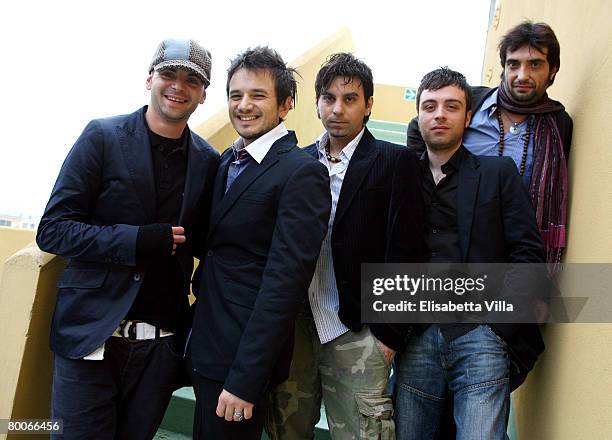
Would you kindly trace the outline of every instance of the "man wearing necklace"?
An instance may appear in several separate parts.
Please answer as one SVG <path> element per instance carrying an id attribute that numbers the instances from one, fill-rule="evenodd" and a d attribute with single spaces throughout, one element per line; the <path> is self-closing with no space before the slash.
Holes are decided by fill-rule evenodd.
<path id="1" fill-rule="evenodd" d="M 408 233 L 409 248 L 404 253 L 404 259 L 420 259 L 425 252 L 423 222 L 420 195 L 418 159 L 412 151 L 397 145 L 375 139 L 365 126 L 373 107 L 373 78 L 369 66 L 349 53 L 338 53 L 331 56 L 318 72 L 315 84 L 317 113 L 327 131 L 305 150 L 325 165 L 329 173 L 332 208 L 327 231 L 309 290 L 309 298 L 296 322 L 295 345 L 289 379 L 274 390 L 267 432 L 271 439 L 311 439 L 320 414 L 321 399 L 325 405 L 328 423 L 332 438 L 393 438 L 392 402 L 386 390 L 392 358 L 404 346 L 404 337 L 399 328 L 383 324 L 363 325 L 361 321 L 360 270 L 362 262 L 385 262 L 392 176 L 399 156 L 404 153 L 405 194 L 413 211 L 400 227 Z"/>
<path id="2" fill-rule="evenodd" d="M 543 263 L 543 249 L 533 210 L 517 169 L 511 159 L 472 155 L 462 144 L 463 131 L 471 123 L 469 106 L 471 89 L 462 75 L 447 68 L 441 68 L 425 75 L 417 92 L 417 104 L 419 128 L 427 148 L 421 157 L 423 177 L 422 189 L 426 210 L 426 234 L 430 263 Z M 466 321 L 446 324 L 415 324 L 405 350 L 396 357 L 397 377 L 395 393 L 397 439 L 402 440 L 441 438 L 442 416 L 449 402 L 453 407 L 453 418 L 457 425 L 457 438 L 498 440 L 505 439 L 510 405 L 510 390 L 524 378 L 544 348 L 538 325 L 517 323 L 481 324 Z M 408 203 L 397 203 L 389 215 L 396 220 L 389 234 L 390 253 L 396 253 L 397 243 L 402 243 L 403 232 L 398 228 L 411 213 Z M 393 183 L 394 191 L 404 191 L 403 173 L 397 172 Z M 512 288 L 517 277 L 511 275 L 504 278 L 504 284 Z M 404 165 L 398 161 L 398 171 Z"/>
<path id="3" fill-rule="evenodd" d="M 471 100 L 472 121 L 464 136 L 464 145 L 471 152 L 478 155 L 507 156 L 513 159 L 528 190 L 545 247 L 546 260 L 552 270 L 559 263 L 565 246 L 566 231 L 567 191 L 567 166 L 572 134 L 572 121 L 562 104 L 549 98 L 546 91 L 553 83 L 560 66 L 560 45 L 554 33 L 548 24 L 525 21 L 510 30 L 501 40 L 499 46 L 500 59 L 503 71 L 499 88 L 473 87 Z M 425 148 L 415 117 L 408 127 L 408 146 L 422 152 Z"/>

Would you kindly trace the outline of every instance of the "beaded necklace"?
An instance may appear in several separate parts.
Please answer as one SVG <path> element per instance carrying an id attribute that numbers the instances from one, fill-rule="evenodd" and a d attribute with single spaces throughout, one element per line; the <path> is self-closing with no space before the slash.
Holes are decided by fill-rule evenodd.
<path id="1" fill-rule="evenodd" d="M 325 149 L 326 157 L 329 162 L 334 164 L 342 162 L 340 161 L 342 160 L 338 157 L 335 157 L 331 155 L 330 150 L 329 142 L 325 145 Z"/>
<path id="2" fill-rule="evenodd" d="M 523 137 L 524 141 L 523 147 L 523 151 L 521 161 L 519 168 L 519 173 L 522 177 L 525 173 L 528 151 L 528 147 L 531 134 L 533 127 L 533 118 L 529 117 L 526 132 Z M 505 134 L 503 120 L 500 108 L 498 106 L 496 113 L 499 125 L 500 133 L 498 152 L 498 156 L 502 157 L 505 145 Z"/>

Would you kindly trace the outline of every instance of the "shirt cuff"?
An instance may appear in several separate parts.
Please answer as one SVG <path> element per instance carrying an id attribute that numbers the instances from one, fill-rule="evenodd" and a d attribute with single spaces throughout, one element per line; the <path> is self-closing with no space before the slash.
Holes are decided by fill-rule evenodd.
<path id="1" fill-rule="evenodd" d="M 172 228 L 171 224 L 165 224 L 152 224 L 140 226 L 138 231 L 136 247 L 136 254 L 137 260 L 171 256 L 173 243 Z"/>

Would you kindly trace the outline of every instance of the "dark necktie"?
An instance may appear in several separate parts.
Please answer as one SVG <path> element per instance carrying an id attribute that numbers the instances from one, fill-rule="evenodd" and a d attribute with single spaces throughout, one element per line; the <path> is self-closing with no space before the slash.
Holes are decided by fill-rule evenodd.
<path id="1" fill-rule="evenodd" d="M 235 159 L 235 161 L 230 163 L 228 171 L 225 192 L 227 192 L 234 181 L 238 176 L 244 167 L 249 155 L 245 148 L 243 148 L 239 150 L 234 150 L 234 157 L 238 156 L 237 157 L 238 164 Z"/>

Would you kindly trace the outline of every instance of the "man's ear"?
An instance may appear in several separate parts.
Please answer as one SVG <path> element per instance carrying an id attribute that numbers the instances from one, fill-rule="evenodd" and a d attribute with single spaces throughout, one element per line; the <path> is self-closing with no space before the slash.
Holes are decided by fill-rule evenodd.
<path id="1" fill-rule="evenodd" d="M 153 72 L 147 76 L 146 83 L 146 89 L 151 91 L 152 85 Z"/>
<path id="2" fill-rule="evenodd" d="M 203 88 L 201 98 L 199 102 L 201 104 L 203 104 L 206 98 L 206 90 L 204 89 Z"/>
<path id="3" fill-rule="evenodd" d="M 466 114 L 465 128 L 468 128 L 470 123 L 471 122 L 472 112 L 471 110 L 468 110 Z"/>
<path id="4" fill-rule="evenodd" d="M 555 69 L 551 69 L 551 71 L 549 75 L 549 85 L 552 84 L 553 81 L 555 77 L 557 72 L 558 72 L 558 67 L 553 68 Z"/>
<path id="5" fill-rule="evenodd" d="M 366 116 L 371 116 L 372 109 L 373 105 L 373 96 L 370 96 L 367 101 L 366 103 L 366 107 L 367 113 L 366 111 Z"/>
<path id="6" fill-rule="evenodd" d="M 284 120 L 288 113 L 291 109 L 292 108 L 293 100 L 291 96 L 288 96 L 285 100 L 279 107 L 279 117 Z"/>

